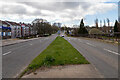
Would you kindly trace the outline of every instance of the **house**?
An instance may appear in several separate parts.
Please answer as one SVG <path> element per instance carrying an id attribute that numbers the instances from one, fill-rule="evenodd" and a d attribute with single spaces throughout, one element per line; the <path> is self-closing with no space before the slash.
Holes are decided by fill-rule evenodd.
<path id="1" fill-rule="evenodd" d="M 6 23 L 10 25 L 11 29 L 11 38 L 16 38 L 21 37 L 21 25 L 18 23 L 9 21 L 5 21 Z"/>
<path id="2" fill-rule="evenodd" d="M 32 25 L 30 24 L 22 23 L 20 22 L 21 27 L 21 31 L 22 37 L 26 37 L 34 35 L 33 32 L 34 34 L 33 30 L 34 32 Z"/>
<path id="3" fill-rule="evenodd" d="M 21 36 L 21 25 L 19 23 L 15 23 L 16 27 L 16 38 L 20 38 Z"/>
<path id="4" fill-rule="evenodd" d="M 24 23 L 20 23 L 21 27 L 21 36 L 24 37 L 26 36 L 26 28 Z"/>
<path id="5" fill-rule="evenodd" d="M 108 27 L 99 27 L 99 31 L 100 30 L 106 34 L 110 34 L 114 32 L 114 27 L 112 26 Z"/>
<path id="6" fill-rule="evenodd" d="M 29 34 L 30 36 L 34 36 L 35 34 L 35 32 L 33 26 L 34 25 L 28 24 L 29 28 Z"/>
<path id="7" fill-rule="evenodd" d="M 1 38 L 0 36 L 1 39 L 6 39 L 11 38 L 11 29 L 10 25 L 5 22 L 6 21 L 1 21 L 0 19 L 0 34 Z"/>
<path id="8" fill-rule="evenodd" d="M 29 23 L 28 24 L 24 23 L 20 23 L 22 22 L 19 23 L 10 21 L 4 21 L 0 20 L 0 39 L 4 38 L 2 39 L 14 38 L 27 37 L 31 36 L 35 36 L 37 34 L 37 30 L 33 27 L 34 26 Z M 39 19 L 41 20 L 39 21 L 46 22 L 46 20 Z"/>
<path id="9" fill-rule="evenodd" d="M 27 24 L 25 24 L 25 35 L 27 38 L 30 34 L 29 29 L 29 25 Z"/>

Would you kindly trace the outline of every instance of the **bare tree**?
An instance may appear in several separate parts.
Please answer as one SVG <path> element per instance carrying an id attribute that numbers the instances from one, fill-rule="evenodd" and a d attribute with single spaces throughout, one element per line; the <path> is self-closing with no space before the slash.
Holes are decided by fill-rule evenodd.
<path id="1" fill-rule="evenodd" d="M 110 21 L 107 17 L 108 29 L 108 34 L 110 31 Z"/>
<path id="2" fill-rule="evenodd" d="M 100 27 L 102 27 L 102 20 L 100 20 Z"/>
<path id="3" fill-rule="evenodd" d="M 96 27 L 98 30 L 98 19 L 96 17 L 95 22 Z"/>
<path id="4" fill-rule="evenodd" d="M 58 27 L 54 26 L 52 26 L 48 23 L 43 22 L 39 22 L 37 23 L 36 23 L 33 25 L 36 29 L 37 33 L 39 36 L 50 35 L 53 33 L 57 32 L 58 31 Z"/>
<path id="5" fill-rule="evenodd" d="M 106 32 L 106 23 L 104 18 L 104 27 L 103 25 L 104 29 L 105 34 Z"/>

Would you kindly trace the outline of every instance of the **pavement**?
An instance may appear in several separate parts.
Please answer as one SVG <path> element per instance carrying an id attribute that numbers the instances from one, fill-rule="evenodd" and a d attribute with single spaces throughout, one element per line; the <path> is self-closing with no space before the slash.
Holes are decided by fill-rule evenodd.
<path id="1" fill-rule="evenodd" d="M 83 56 L 96 68 L 100 73 L 101 74 L 105 77 L 103 78 L 118 78 L 118 54 L 119 56 L 118 49 L 118 45 L 115 45 L 108 43 L 97 41 L 90 39 L 89 40 L 82 38 L 65 37 L 64 37 L 67 41 L 71 43 Z"/>
<path id="2" fill-rule="evenodd" d="M 19 43 L 32 40 L 39 39 L 41 37 L 37 38 L 27 39 L 16 39 L 18 38 L 12 39 L 8 39 L 2 40 L 2 46 L 7 46 Z"/>
<path id="3" fill-rule="evenodd" d="M 43 70 L 39 69 L 36 71 L 27 75 L 25 75 L 21 78 L 103 78 L 103 76 L 90 64 L 82 64 L 80 65 L 73 65 L 59 66 L 52 66 L 51 68 L 47 68 Z"/>
<path id="4" fill-rule="evenodd" d="M 39 55 L 57 36 L 57 34 L 55 34 L 53 35 L 48 37 L 44 37 L 40 38 L 27 41 L 21 42 L 17 44 L 5 46 L 2 47 L 2 77 L 5 78 L 14 78 L 18 76 L 30 63 L 33 59 Z"/>

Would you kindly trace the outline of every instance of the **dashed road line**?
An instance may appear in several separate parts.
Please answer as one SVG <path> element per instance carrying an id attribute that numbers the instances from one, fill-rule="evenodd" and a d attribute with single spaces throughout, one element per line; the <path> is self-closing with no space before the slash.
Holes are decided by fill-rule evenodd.
<path id="1" fill-rule="evenodd" d="M 112 51 L 108 49 L 104 49 L 106 48 L 103 49 L 114 54 L 120 55 L 119 53 Z"/>
<path id="2" fill-rule="evenodd" d="M 86 44 L 90 45 L 91 46 L 96 47 L 96 46 L 92 44 L 87 42 Z"/>
<path id="3" fill-rule="evenodd" d="M 34 44 L 29 44 L 32 45 Z"/>
<path id="4" fill-rule="evenodd" d="M 8 52 L 3 54 L 3 56 L 4 56 L 11 53 L 11 51 Z"/>

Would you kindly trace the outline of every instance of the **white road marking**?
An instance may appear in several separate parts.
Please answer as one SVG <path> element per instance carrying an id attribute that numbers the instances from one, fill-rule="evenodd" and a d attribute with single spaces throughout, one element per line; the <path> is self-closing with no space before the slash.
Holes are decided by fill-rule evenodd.
<path id="1" fill-rule="evenodd" d="M 86 44 L 90 45 L 91 46 L 96 47 L 96 46 L 92 44 L 87 42 Z"/>
<path id="2" fill-rule="evenodd" d="M 109 50 L 104 48 L 104 50 L 105 50 L 114 54 L 120 55 L 119 53 Z"/>
<path id="3" fill-rule="evenodd" d="M 32 45 L 34 44 L 29 44 Z"/>
<path id="4" fill-rule="evenodd" d="M 10 51 L 8 52 L 3 54 L 4 56 L 12 52 Z"/>

